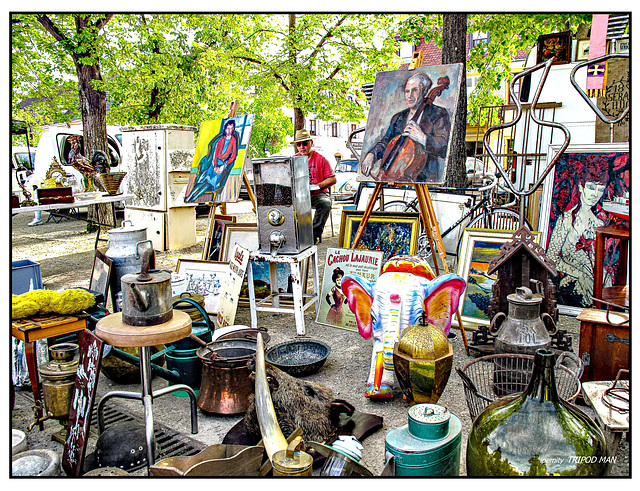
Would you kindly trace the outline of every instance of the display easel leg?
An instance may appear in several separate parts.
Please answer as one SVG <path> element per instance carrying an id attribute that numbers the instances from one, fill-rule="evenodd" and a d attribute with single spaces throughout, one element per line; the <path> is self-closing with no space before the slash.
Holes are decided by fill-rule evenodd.
<path id="1" fill-rule="evenodd" d="M 383 183 L 377 181 L 373 192 L 369 199 L 369 201 L 363 215 L 362 219 L 355 236 L 351 248 L 357 248 L 365 229 L 374 207 L 375 202 L 378 198 L 383 188 Z"/>
<path id="2" fill-rule="evenodd" d="M 204 243 L 203 248 L 202 256 L 202 260 L 208 260 L 208 252 L 210 248 L 210 244 L 213 232 L 214 232 L 213 227 L 214 228 L 217 203 L 210 203 L 209 206 L 210 206 L 208 218 L 208 224 Z"/>
<path id="3" fill-rule="evenodd" d="M 449 273 L 448 266 L 446 262 L 446 253 L 442 239 L 441 233 L 433 205 L 427 185 L 415 184 L 415 188 L 421 215 L 425 217 L 429 224 L 425 225 L 432 249 L 432 254 L 434 258 L 434 265 L 436 269 L 436 274 L 439 274 L 439 269 L 433 253 L 433 243 L 434 241 L 439 256 L 442 262 L 444 272 Z M 457 309 L 456 316 L 467 355 L 469 353 L 468 342 L 461 317 L 460 313 Z"/>

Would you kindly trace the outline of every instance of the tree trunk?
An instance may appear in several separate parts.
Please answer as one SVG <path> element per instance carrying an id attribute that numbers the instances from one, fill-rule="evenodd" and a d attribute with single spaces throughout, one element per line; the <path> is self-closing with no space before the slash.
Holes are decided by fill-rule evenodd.
<path id="1" fill-rule="evenodd" d="M 95 151 L 103 151 L 109 159 L 109 153 L 107 141 L 106 116 L 106 92 L 93 89 L 91 82 L 95 80 L 102 81 L 99 65 L 91 65 L 77 64 L 78 83 L 82 116 L 84 143 L 83 153 L 86 158 L 90 160 Z"/>
<path id="2" fill-rule="evenodd" d="M 297 105 L 299 101 L 299 95 L 297 92 L 299 89 L 297 83 L 292 82 L 290 86 L 292 99 L 294 107 L 294 135 L 297 130 L 304 128 L 305 124 L 305 115 L 301 108 Z M 293 67 L 297 65 L 297 58 L 295 48 L 295 44 L 296 14 L 289 14 L 288 19 L 288 28 L 289 32 L 288 39 L 288 57 L 290 66 Z"/>
<path id="3" fill-rule="evenodd" d="M 305 127 L 305 116 L 301 108 L 294 108 L 294 132 Z"/>
<path id="4" fill-rule="evenodd" d="M 443 39 L 442 64 L 463 63 L 463 68 L 458 103 L 452 137 L 450 159 L 446 179 L 446 185 L 450 187 L 464 187 L 466 182 L 466 126 L 467 122 L 466 61 L 467 25 L 467 14 L 443 14 Z"/>
<path id="5" fill-rule="evenodd" d="M 110 163 L 110 155 L 107 139 L 106 107 L 107 95 L 105 91 L 93 88 L 92 81 L 102 81 L 98 55 L 90 52 L 80 52 L 72 55 L 75 64 L 78 81 L 79 94 L 83 126 L 83 154 L 87 159 L 91 160 L 95 151 L 101 151 L 105 153 Z M 110 204 L 102 204 L 88 207 L 88 219 L 115 226 Z M 89 26 L 89 17 L 76 16 L 76 26 L 79 33 Z M 96 231 L 98 227 L 88 222 L 87 227 L 88 232 Z M 92 64 L 87 64 L 83 61 L 88 58 L 96 61 Z M 108 228 L 103 226 L 102 231 L 107 232 Z"/>

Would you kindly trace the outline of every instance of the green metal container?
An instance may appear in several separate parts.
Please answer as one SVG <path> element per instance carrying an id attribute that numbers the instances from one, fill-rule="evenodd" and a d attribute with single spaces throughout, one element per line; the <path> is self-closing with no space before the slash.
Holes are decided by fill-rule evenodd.
<path id="1" fill-rule="evenodd" d="M 198 348 L 182 350 L 175 349 L 165 353 L 167 370 L 179 372 L 181 379 L 180 383 L 186 384 L 195 390 L 199 390 L 201 385 L 202 367 L 201 363 L 196 353 Z M 171 381 L 169 385 L 175 385 Z"/>
<path id="2" fill-rule="evenodd" d="M 458 476 L 460 467 L 461 435 L 462 424 L 459 418 L 442 406 L 434 404 L 416 404 L 409 409 L 408 423 L 392 430 L 387 433 L 385 441 L 385 451 L 386 463 L 393 456 L 395 461 L 395 475 L 400 476 Z"/>

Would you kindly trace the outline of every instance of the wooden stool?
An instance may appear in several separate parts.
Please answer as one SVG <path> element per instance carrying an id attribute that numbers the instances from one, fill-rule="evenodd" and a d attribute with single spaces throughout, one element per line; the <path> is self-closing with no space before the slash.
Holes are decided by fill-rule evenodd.
<path id="1" fill-rule="evenodd" d="M 624 413 L 612 408 L 607 407 L 602 400 L 603 395 L 608 388 L 612 387 L 614 381 L 595 381 L 582 383 L 582 392 L 585 400 L 593 409 L 597 420 L 604 430 L 611 432 L 613 437 L 612 441 L 608 441 L 609 456 L 615 456 L 622 436 L 629 431 L 629 413 Z M 628 381 L 622 380 L 618 382 L 617 386 L 629 387 Z"/>
<path id="2" fill-rule="evenodd" d="M 627 264 L 629 233 L 629 228 L 619 225 L 614 224 L 595 228 L 596 237 L 595 244 L 594 277 L 594 285 L 593 294 L 594 298 L 602 300 L 620 305 L 629 306 L 629 301 L 627 297 L 628 290 L 626 286 L 627 272 Z M 606 238 L 612 238 L 620 240 L 620 249 L 618 265 L 618 279 L 619 285 L 603 288 L 604 251 Z M 593 308 L 602 308 L 600 302 L 594 301 Z"/>
<path id="3" fill-rule="evenodd" d="M 109 315 L 99 320 L 95 329 L 95 335 L 112 346 L 125 347 L 139 347 L 141 383 L 141 393 L 122 391 L 113 391 L 106 394 L 100 399 L 98 406 L 98 420 L 99 434 L 104 430 L 103 410 L 106 402 L 109 398 L 116 397 L 141 400 L 144 406 L 147 449 L 147 469 L 156 462 L 153 447 L 154 436 L 153 427 L 153 413 L 152 408 L 153 398 L 180 390 L 187 392 L 191 401 L 191 431 L 193 435 L 198 432 L 197 419 L 196 395 L 192 388 L 183 384 L 169 386 L 153 393 L 151 381 L 152 377 L 150 355 L 150 348 L 155 345 L 171 343 L 187 337 L 191 334 L 192 319 L 187 313 L 174 309 L 172 319 L 166 323 L 150 326 L 133 326 L 122 323 L 122 312 Z"/>
<path id="4" fill-rule="evenodd" d="M 251 317 L 251 328 L 257 328 L 257 311 L 281 313 L 293 313 L 295 317 L 297 336 L 305 336 L 304 311 L 315 303 L 316 313 L 319 309 L 319 296 L 320 292 L 317 259 L 317 246 L 311 246 L 300 253 L 296 254 L 287 254 L 273 255 L 256 251 L 250 254 L 247 270 Z M 271 294 L 256 304 L 253 270 L 252 263 L 266 261 L 269 265 Z M 289 264 L 291 269 L 292 285 L 292 294 L 278 292 L 277 264 Z M 313 277 L 314 294 L 303 294 L 302 278 L 300 265 L 305 259 L 310 259 L 310 266 Z M 290 298 L 293 297 L 293 307 L 280 307 L 280 298 Z M 266 302 L 271 302 L 271 306 L 264 306 Z M 307 303 L 303 302 L 308 299 Z"/>

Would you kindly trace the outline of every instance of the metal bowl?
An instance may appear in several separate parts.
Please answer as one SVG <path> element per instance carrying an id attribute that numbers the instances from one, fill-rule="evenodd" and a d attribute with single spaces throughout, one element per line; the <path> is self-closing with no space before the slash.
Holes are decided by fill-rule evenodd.
<path id="1" fill-rule="evenodd" d="M 265 354 L 265 361 L 271 364 L 293 376 L 306 376 L 317 372 L 324 364 L 330 352 L 329 346 L 322 342 L 308 339 L 294 339 L 273 346 L 268 349 Z"/>

